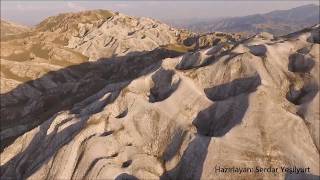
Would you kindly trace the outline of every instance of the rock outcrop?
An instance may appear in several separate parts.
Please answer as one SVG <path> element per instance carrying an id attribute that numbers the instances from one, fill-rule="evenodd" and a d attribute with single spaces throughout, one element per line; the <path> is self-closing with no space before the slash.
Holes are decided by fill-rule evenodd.
<path id="1" fill-rule="evenodd" d="M 90 23 L 84 24 L 77 24 L 80 30 L 78 34 L 73 35 L 69 39 L 68 47 L 76 50 L 87 56 L 92 60 L 95 60 L 101 58 L 116 56 L 122 56 L 137 51 L 150 51 L 160 46 L 162 46 L 176 50 L 188 51 L 208 47 L 223 41 L 230 41 L 234 42 L 241 38 L 235 35 L 225 34 L 219 36 L 214 33 L 204 34 L 197 34 L 183 30 L 176 29 L 158 21 L 148 18 L 141 17 L 139 18 L 132 17 L 119 13 L 118 12 L 97 27 Z"/>
<path id="2" fill-rule="evenodd" d="M 114 82 L 123 74 L 123 79 L 131 79 L 131 73 L 137 75 L 145 68 L 165 58 L 178 56 L 186 52 L 208 47 L 214 44 L 220 44 L 228 42 L 232 44 L 236 43 L 239 38 L 228 34 L 219 35 L 211 34 L 200 35 L 182 30 L 177 30 L 157 21 L 147 18 L 136 18 L 104 10 L 95 10 L 76 13 L 67 13 L 47 18 L 34 29 L 29 32 L 1 39 L 1 92 L 3 96 L 1 104 L 1 111 L 3 126 L 1 126 L 2 133 L 1 137 L 3 142 L 1 148 L 21 134 L 37 126 L 58 111 L 82 100 L 99 90 L 105 83 L 109 83 L 110 77 Z M 81 51 L 81 43 L 74 47 L 70 45 L 76 37 L 82 37 L 83 44 L 94 44 L 95 48 Z M 145 33 L 143 40 L 127 32 Z M 110 38 L 114 40 L 113 45 L 100 46 L 102 41 L 107 42 Z M 141 67 L 137 67 L 134 63 L 137 58 L 142 58 Z M 120 53 L 121 44 L 126 45 L 127 52 Z M 59 98 L 67 99 L 65 105 L 59 105 Z M 134 26 L 132 22 L 138 22 L 140 30 Z M 129 44 L 128 39 L 137 42 Z M 126 66 L 132 66 L 136 71 Z M 95 63 L 88 63 L 89 59 Z M 133 61 L 127 65 L 128 60 Z M 159 32 L 154 34 L 151 32 Z"/>
<path id="3" fill-rule="evenodd" d="M 280 167 L 291 167 L 310 168 L 309 176 L 319 176 L 319 57 L 319 25 L 284 37 L 273 38 L 269 36 L 259 35 L 243 40 L 232 39 L 227 37 L 223 40 L 200 40 L 202 36 L 195 34 L 178 38 L 174 35 L 178 30 L 170 31 L 169 27 L 163 24 L 154 25 L 154 20 L 145 20 L 125 19 L 121 13 L 109 18 L 99 26 L 90 30 L 79 30 L 79 37 L 70 36 L 66 50 L 79 53 L 95 61 L 75 64 L 65 67 L 45 62 L 45 58 L 40 62 L 17 61 L 2 59 L 1 63 L 8 68 L 1 72 L 6 78 L 5 87 L 10 86 L 6 92 L 1 94 L 1 139 L 6 141 L 1 153 L 1 179 L 188 179 L 281 179 L 296 175 L 281 171 Z M 278 173 L 224 173 L 214 170 L 220 167 L 279 167 Z M 93 53 L 89 42 L 98 48 L 111 47 L 113 40 L 107 37 L 108 33 L 116 30 L 120 26 L 125 26 L 114 35 L 119 43 L 110 57 L 106 54 Z M 190 52 L 184 53 L 174 48 L 184 48 L 193 46 Z M 47 73 L 36 72 L 37 66 L 47 67 Z M 32 80 L 22 83 L 17 79 L 32 76 Z M 133 46 L 124 52 L 121 43 Z M 128 24 L 132 25 L 136 31 L 128 33 Z M 26 72 L 22 77 L 12 71 Z M 92 28 L 89 24 L 79 28 Z M 138 39 L 144 32 L 146 37 Z M 20 67 L 25 65 L 33 66 L 28 68 Z M 145 47 L 144 43 L 153 45 Z M 58 54 L 51 51 L 53 56 Z M 135 46 L 139 42 L 143 45 Z"/>

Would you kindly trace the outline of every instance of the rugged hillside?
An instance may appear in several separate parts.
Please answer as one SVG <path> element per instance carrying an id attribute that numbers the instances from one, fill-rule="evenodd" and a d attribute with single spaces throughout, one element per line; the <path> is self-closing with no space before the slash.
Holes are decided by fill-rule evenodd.
<path id="1" fill-rule="evenodd" d="M 143 18 L 135 19 L 115 13 L 100 25 L 95 27 L 78 23 L 79 33 L 71 36 L 66 35 L 69 51 L 82 53 L 93 62 L 78 63 L 64 68 L 44 61 L 28 61 L 6 60 L 7 56 L 2 56 L 1 63 L 9 68 L 1 72 L 10 85 L 21 73 L 23 77 L 31 75 L 37 78 L 13 87 L 1 95 L 1 137 L 6 143 L 1 154 L 1 179 L 11 178 L 18 179 L 155 179 L 223 179 L 260 178 L 269 179 L 291 177 L 304 178 L 298 175 L 288 173 L 232 173 L 228 174 L 216 172 L 215 167 L 281 167 L 279 166 L 311 168 L 308 177 L 319 176 L 319 64 L 320 48 L 319 25 L 287 36 L 276 38 L 269 34 L 265 33 L 240 41 L 229 34 L 214 33 L 202 35 L 176 30 L 155 21 Z M 53 32 L 41 31 L 29 38 L 39 38 L 48 39 L 47 33 L 57 33 L 53 27 Z M 39 66 L 52 71 L 41 75 L 34 70 Z M 100 58 L 110 54 L 104 54 L 104 45 L 113 51 L 108 58 Z M 9 40 L 2 43 L 11 43 L 19 40 Z M 114 27 L 120 28 L 116 33 Z M 107 36 L 113 35 L 116 40 Z M 118 44 L 115 49 L 112 44 Z"/>
<path id="2" fill-rule="evenodd" d="M 11 36 L 1 37 L 1 93 L 7 92 L 20 83 L 39 78 L 49 71 L 54 71 L 69 66 L 86 62 L 89 60 L 96 61 L 102 58 L 107 58 L 120 56 L 133 55 L 137 53 L 152 51 L 160 47 L 172 51 L 183 53 L 227 42 L 235 42 L 242 38 L 236 35 L 221 33 L 197 34 L 191 32 L 174 29 L 160 22 L 146 18 L 137 18 L 104 10 L 95 10 L 76 13 L 67 13 L 47 18 L 34 29 L 28 32 Z"/>
<path id="3" fill-rule="evenodd" d="M 298 30 L 307 27 L 314 25 L 320 22 L 319 17 L 320 10 L 318 5 L 306 5 L 288 10 L 281 10 L 275 11 L 265 14 L 257 14 L 248 16 L 240 17 L 228 18 L 224 18 L 217 20 L 206 20 L 201 22 L 183 25 L 183 27 L 191 30 L 197 32 L 210 32 L 214 31 L 229 32 L 242 32 L 252 34 L 263 32 L 267 32 L 271 33 L 275 35 L 284 35 Z"/>
<path id="4" fill-rule="evenodd" d="M 1 25 L 0 29 L 1 33 L 1 38 L 6 36 L 19 34 L 27 32 L 31 29 L 25 26 L 19 25 L 12 22 L 6 21 L 1 19 L 0 23 Z"/>
<path id="5" fill-rule="evenodd" d="M 125 15 L 108 11 L 98 10 L 75 13 L 69 13 L 47 18 L 32 31 L 7 38 L 1 38 L 1 100 L 1 130 L 2 148 L 9 144 L 18 136 L 40 124 L 59 111 L 81 101 L 99 90 L 107 83 L 115 81 L 119 78 L 128 79 L 136 77 L 144 68 L 165 58 L 178 56 L 186 52 L 196 50 L 214 45 L 235 44 L 239 37 L 234 35 L 221 33 L 197 34 L 172 28 L 160 22 L 151 19 L 130 17 Z M 131 73 L 126 65 L 128 60 L 128 65 L 137 68 Z M 147 62 L 135 65 L 138 58 Z M 101 64 L 108 66 L 103 69 Z M 137 22 L 137 27 L 131 24 Z M 140 34 L 145 37 L 136 37 Z M 226 49 L 231 45 L 225 45 Z M 88 60 L 95 62 L 90 64 Z M 115 74 L 118 70 L 119 75 Z M 135 32 L 134 34 L 127 32 Z M 138 66 L 142 66 L 139 70 Z"/>
<path id="6" fill-rule="evenodd" d="M 79 33 L 70 37 L 68 47 L 76 50 L 87 56 L 93 61 L 102 57 L 122 56 L 131 53 L 145 51 L 150 51 L 158 47 L 162 47 L 184 52 L 210 46 L 223 41 L 236 41 L 238 37 L 236 35 L 226 34 L 217 34 L 213 33 L 205 34 L 198 34 L 173 28 L 167 25 L 149 18 L 142 17 L 138 18 L 130 17 L 121 13 L 117 13 L 111 17 L 104 23 L 97 27 L 93 27 L 92 24 L 79 24 Z"/>

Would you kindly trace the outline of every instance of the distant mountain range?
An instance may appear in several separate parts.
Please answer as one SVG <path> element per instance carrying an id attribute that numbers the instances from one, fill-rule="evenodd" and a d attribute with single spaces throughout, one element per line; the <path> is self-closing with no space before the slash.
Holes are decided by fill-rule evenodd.
<path id="1" fill-rule="evenodd" d="M 264 14 L 256 14 L 247 16 L 239 17 L 225 18 L 201 20 L 189 22 L 184 24 L 180 24 L 176 21 L 172 22 L 177 26 L 188 29 L 192 31 L 199 32 L 211 32 L 215 31 L 228 32 L 242 32 L 246 33 L 253 34 L 261 32 L 267 32 L 271 33 L 275 35 L 282 35 L 287 34 L 312 25 L 319 23 L 319 6 L 312 4 L 294 8 L 287 10 L 279 10 Z"/>

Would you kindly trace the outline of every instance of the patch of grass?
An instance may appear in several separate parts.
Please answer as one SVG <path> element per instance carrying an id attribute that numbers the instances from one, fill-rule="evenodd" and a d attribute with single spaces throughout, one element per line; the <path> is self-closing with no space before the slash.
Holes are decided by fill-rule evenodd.
<path id="1" fill-rule="evenodd" d="M 66 67 L 73 65 L 80 64 L 88 61 L 89 59 L 88 57 L 76 51 L 72 50 L 68 48 L 63 48 L 63 50 L 65 50 L 73 54 L 72 59 L 68 59 L 62 58 L 63 59 L 57 58 L 50 58 L 50 64 L 59 65 L 57 66 Z"/>
<path id="2" fill-rule="evenodd" d="M 49 59 L 49 50 L 42 48 L 41 44 L 40 43 L 36 43 L 38 44 L 35 44 L 31 47 L 30 52 L 34 53 L 36 57 L 39 57 L 45 59 Z"/>
<path id="3" fill-rule="evenodd" d="M 9 35 L 1 36 L 1 40 L 2 42 L 7 41 L 18 39 L 22 39 L 27 37 L 35 35 L 35 33 L 33 32 L 26 32 L 24 33 L 12 35 Z"/>
<path id="4" fill-rule="evenodd" d="M 68 39 L 64 37 L 59 37 L 55 38 L 52 42 L 53 43 L 64 46 L 67 46 L 68 44 Z"/>
<path id="5" fill-rule="evenodd" d="M 8 56 L 4 56 L 1 58 L 5 58 L 3 59 L 14 61 L 21 62 L 25 61 L 30 60 L 30 51 L 26 50 L 20 53 L 12 53 L 12 54 Z"/>
<path id="6" fill-rule="evenodd" d="M 107 10 L 99 10 L 100 13 L 103 17 L 108 19 L 109 18 L 113 16 L 114 14 L 111 12 Z"/>
<path id="7" fill-rule="evenodd" d="M 162 46 L 162 48 L 173 51 L 184 53 L 188 52 L 194 49 L 194 46 L 187 46 L 179 44 L 167 44 L 169 45 Z"/>
<path id="8" fill-rule="evenodd" d="M 50 17 L 41 22 L 37 27 L 37 30 L 44 31 L 54 31 L 60 28 L 64 31 L 72 31 L 78 28 L 78 23 L 92 23 L 99 20 L 103 19 L 105 20 L 115 15 L 111 12 L 106 10 L 94 10 L 92 11 L 85 11 L 77 13 L 68 13 L 60 14 L 56 16 Z"/>

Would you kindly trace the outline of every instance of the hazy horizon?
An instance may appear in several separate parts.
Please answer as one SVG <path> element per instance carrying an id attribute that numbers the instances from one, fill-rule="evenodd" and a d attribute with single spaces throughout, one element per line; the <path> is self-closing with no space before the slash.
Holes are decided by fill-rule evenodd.
<path id="1" fill-rule="evenodd" d="M 85 1 L 1 1 L 1 18 L 7 20 L 25 25 L 32 26 L 37 24 L 47 17 L 59 14 L 59 13 L 74 12 L 86 10 L 101 9 L 116 11 L 133 16 L 141 16 L 148 17 L 164 21 L 168 21 L 186 19 L 205 19 L 226 17 L 243 16 L 261 13 L 261 14 L 270 12 L 276 10 L 282 10 L 289 9 L 305 5 L 312 4 L 319 5 L 319 1 L 297 1 L 293 0 L 289 1 L 266 1 L 253 0 L 249 1 L 89 1 L 91 2 Z"/>

